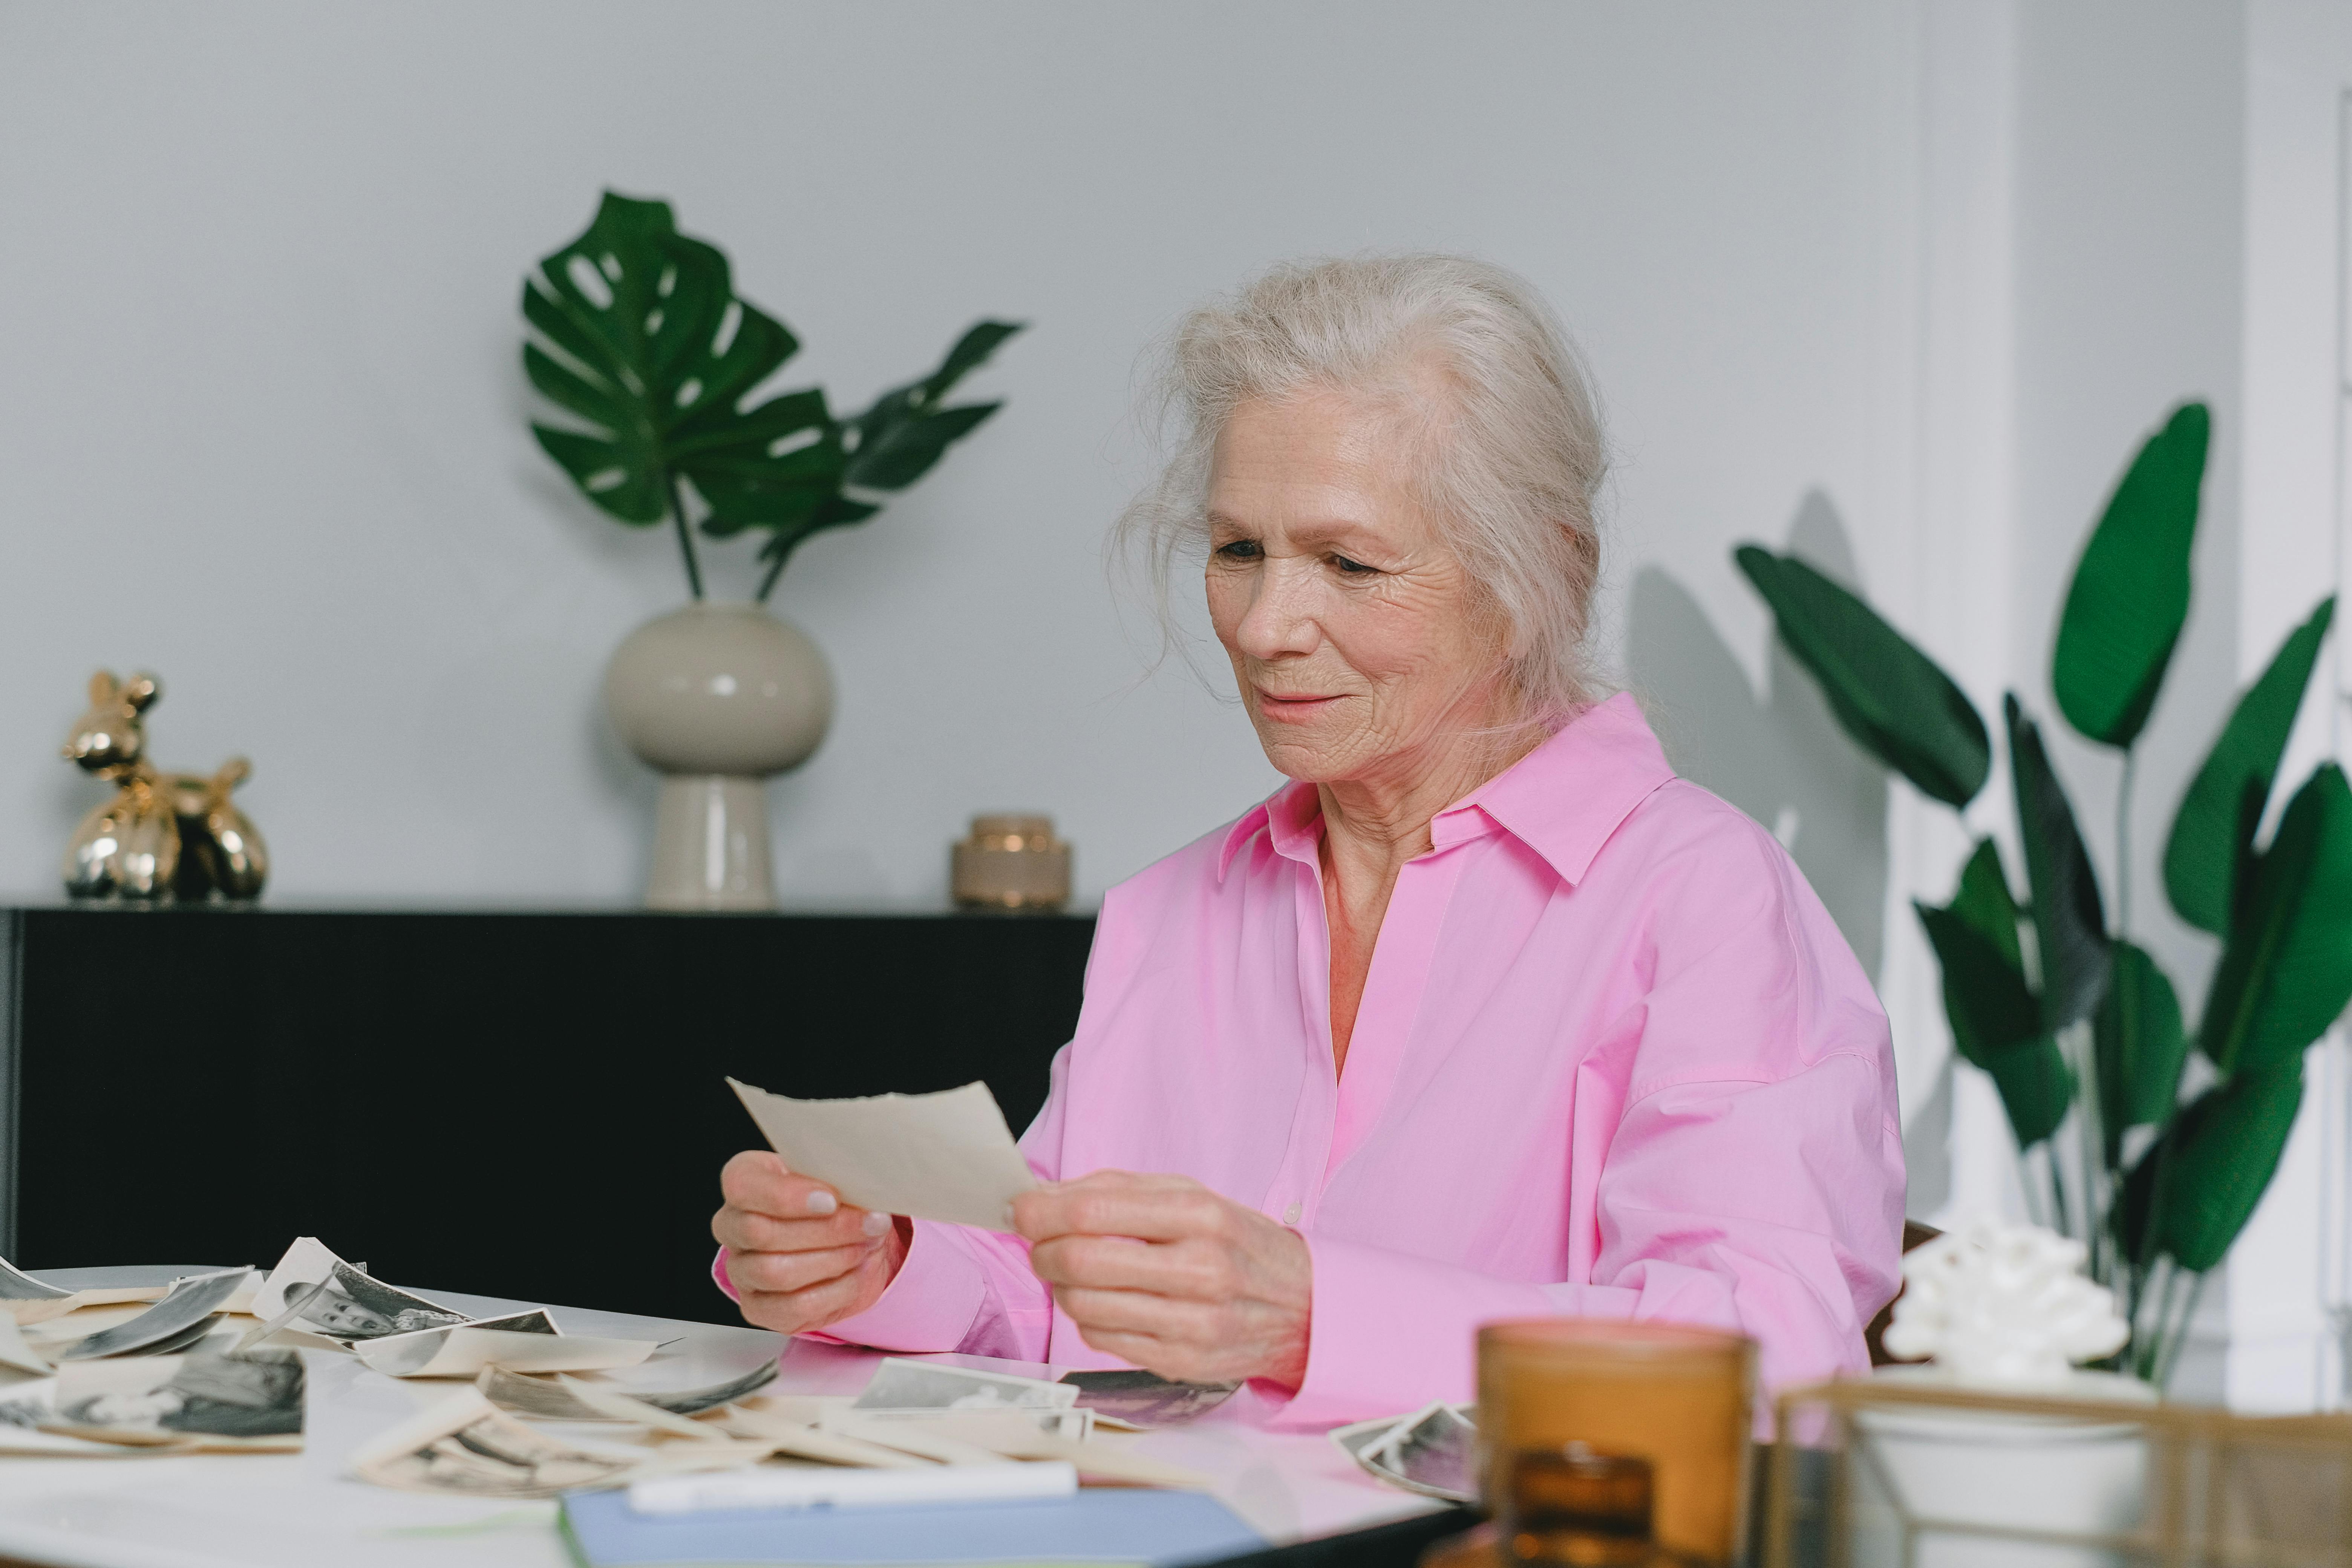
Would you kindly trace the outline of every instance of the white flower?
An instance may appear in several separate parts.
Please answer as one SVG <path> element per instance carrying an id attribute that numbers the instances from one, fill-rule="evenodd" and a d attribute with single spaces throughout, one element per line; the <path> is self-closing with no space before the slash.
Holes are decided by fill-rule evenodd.
<path id="1" fill-rule="evenodd" d="M 2071 1363 L 2099 1359 L 2123 1348 L 2130 1327 L 2116 1310 L 2114 1293 L 2082 1276 L 2085 1247 L 2045 1228 L 1979 1220 L 1916 1249 L 1902 1263 L 1906 1287 L 1883 1340 L 1887 1352 L 1904 1359 L 1930 1358 L 1962 1382 L 2007 1384 L 2051 1384 L 2064 1381 Z"/>

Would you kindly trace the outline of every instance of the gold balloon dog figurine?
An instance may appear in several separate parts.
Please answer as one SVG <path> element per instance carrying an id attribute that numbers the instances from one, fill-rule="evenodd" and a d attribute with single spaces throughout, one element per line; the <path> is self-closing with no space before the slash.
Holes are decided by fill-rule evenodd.
<path id="1" fill-rule="evenodd" d="M 89 681 L 90 709 L 77 723 L 63 753 L 87 772 L 118 785 L 115 795 L 86 816 L 68 846 L 64 864 L 64 882 L 70 896 L 203 900 L 215 892 L 229 899 L 252 899 L 261 892 L 268 868 L 267 849 L 247 817 L 231 802 L 230 793 L 251 771 L 246 758 L 231 758 L 212 776 L 161 773 L 144 757 L 143 713 L 160 696 L 160 683 L 143 673 L 123 685 L 109 671 L 99 671 Z"/>

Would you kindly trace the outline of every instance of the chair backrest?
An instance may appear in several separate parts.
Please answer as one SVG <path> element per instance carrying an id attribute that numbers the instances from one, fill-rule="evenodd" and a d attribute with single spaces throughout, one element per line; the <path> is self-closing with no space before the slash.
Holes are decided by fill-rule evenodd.
<path id="1" fill-rule="evenodd" d="M 1895 1301 L 1900 1299 L 1902 1291 L 1899 1287 L 1896 1294 L 1874 1318 L 1865 1331 L 1865 1341 L 1873 1367 L 1895 1363 L 1896 1359 L 1887 1354 L 1883 1343 L 1883 1335 L 1892 1320 Z M 1902 1250 L 1906 1254 L 1943 1234 L 1936 1228 L 1906 1219 L 1904 1226 Z"/>

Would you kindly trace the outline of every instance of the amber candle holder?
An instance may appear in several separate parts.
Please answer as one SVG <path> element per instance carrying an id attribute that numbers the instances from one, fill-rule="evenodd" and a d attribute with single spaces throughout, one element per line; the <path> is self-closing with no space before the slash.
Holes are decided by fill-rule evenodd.
<path id="1" fill-rule="evenodd" d="M 1570 1512 L 1601 1513 L 1604 1500 L 1618 1498 L 1630 1520 L 1633 1489 L 1645 1484 L 1655 1544 L 1667 1552 L 1715 1565 L 1734 1562 L 1746 1513 L 1755 1350 L 1754 1342 L 1728 1333 L 1676 1325 L 1551 1318 L 1490 1324 L 1479 1330 L 1477 1350 L 1482 1495 L 1497 1525 L 1497 1554 L 1503 1563 L 1559 1561 L 1544 1521 L 1518 1516 L 1557 1492 L 1559 1508 L 1582 1498 Z"/>
<path id="2" fill-rule="evenodd" d="M 1047 912 L 1057 910 L 1069 900 L 1071 889 L 1071 849 L 1055 836 L 1050 816 L 1028 815 L 983 815 L 972 818 L 971 836 L 951 849 L 950 889 L 956 902 L 964 908 Z"/>

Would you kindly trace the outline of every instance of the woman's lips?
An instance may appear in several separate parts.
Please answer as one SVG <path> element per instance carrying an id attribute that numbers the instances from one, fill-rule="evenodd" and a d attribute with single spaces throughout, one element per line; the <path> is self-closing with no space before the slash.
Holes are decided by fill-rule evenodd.
<path id="1" fill-rule="evenodd" d="M 1278 722 L 1304 722 L 1318 716 L 1339 699 L 1334 696 L 1306 694 L 1276 694 L 1259 689 L 1255 694 L 1259 711 L 1269 720 Z"/>

